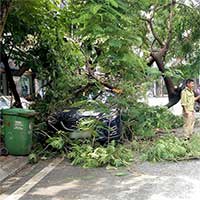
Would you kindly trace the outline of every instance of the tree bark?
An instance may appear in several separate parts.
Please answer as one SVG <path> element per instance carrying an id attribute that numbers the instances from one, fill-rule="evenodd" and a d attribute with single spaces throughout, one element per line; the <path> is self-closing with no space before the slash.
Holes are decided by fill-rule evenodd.
<path id="1" fill-rule="evenodd" d="M 11 4 L 12 0 L 1 0 L 0 5 L 0 41 L 2 38 L 2 36 L 4 28 L 6 22 L 10 7 L 11 7 Z"/>
<path id="2" fill-rule="evenodd" d="M 150 58 L 147 62 L 147 65 L 150 66 L 155 62 L 159 70 L 162 74 L 162 76 L 164 80 L 168 95 L 169 102 L 166 106 L 169 108 L 174 105 L 180 100 L 181 94 L 183 87 L 181 87 L 175 88 L 171 77 L 168 77 L 164 74 L 166 70 L 165 69 L 164 63 L 165 57 L 169 49 L 172 38 L 173 23 L 174 12 L 174 8 L 176 4 L 176 0 L 171 0 L 171 2 L 165 5 L 160 6 L 156 8 L 157 7 L 154 8 L 153 13 L 150 19 L 142 19 L 144 20 L 148 23 L 150 32 L 151 32 L 154 37 L 154 40 L 151 45 L 151 51 Z M 165 42 L 163 39 L 163 42 L 157 33 L 156 33 L 153 21 L 156 12 L 162 9 L 169 9 L 169 15 L 166 26 L 167 28 L 167 34 Z M 160 47 L 157 47 L 155 52 L 153 48 L 153 47 L 156 41 L 158 43 Z"/>
<path id="3" fill-rule="evenodd" d="M 15 76 L 22 76 L 28 69 L 29 71 L 29 67 L 28 67 L 24 64 L 21 66 L 20 66 L 19 70 L 16 70 L 12 71 L 12 75 Z"/>
<path id="4" fill-rule="evenodd" d="M 163 56 L 161 54 L 161 57 L 159 53 L 159 55 L 153 54 L 152 55 L 156 63 L 159 70 L 162 74 L 162 76 L 164 80 L 168 94 L 169 97 L 173 96 L 175 92 L 175 88 L 172 80 L 170 77 L 165 76 L 165 69 L 163 60 Z"/>
<path id="5" fill-rule="evenodd" d="M 181 96 L 181 92 L 183 88 L 179 87 L 175 88 L 175 87 L 171 78 L 167 76 L 165 76 L 165 70 L 164 63 L 163 59 L 167 52 L 167 49 L 163 48 L 158 52 L 156 53 L 151 53 L 151 56 L 156 63 L 157 66 L 159 70 L 162 74 L 162 76 L 164 80 L 168 95 L 169 102 L 168 103 L 166 106 L 169 108 L 176 104 L 180 100 Z"/>
<path id="6" fill-rule="evenodd" d="M 22 106 L 20 98 L 18 92 L 16 88 L 16 85 L 13 79 L 13 78 L 10 67 L 8 61 L 8 56 L 4 53 L 1 52 L 1 59 L 0 59 L 1 61 L 4 65 L 7 79 L 9 86 L 10 89 L 14 97 L 15 101 L 15 107 L 20 108 L 22 108 Z"/>

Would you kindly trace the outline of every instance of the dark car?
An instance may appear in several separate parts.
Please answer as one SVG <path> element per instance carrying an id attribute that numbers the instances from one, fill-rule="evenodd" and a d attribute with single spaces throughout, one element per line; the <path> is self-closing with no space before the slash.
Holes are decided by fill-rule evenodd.
<path id="1" fill-rule="evenodd" d="M 120 140 L 121 136 L 121 119 L 120 110 L 112 107 L 106 104 L 106 97 L 101 95 L 101 101 L 107 108 L 107 112 L 103 112 L 98 109 L 97 103 L 91 110 L 91 105 L 89 110 L 87 106 L 83 106 L 73 107 L 67 108 L 53 114 L 48 117 L 48 126 L 52 131 L 56 131 L 60 130 L 68 132 L 71 138 L 78 138 L 91 137 L 93 133 L 92 134 L 92 130 L 95 130 L 96 134 L 95 135 L 95 140 L 101 143 L 106 143 L 112 140 Z"/>

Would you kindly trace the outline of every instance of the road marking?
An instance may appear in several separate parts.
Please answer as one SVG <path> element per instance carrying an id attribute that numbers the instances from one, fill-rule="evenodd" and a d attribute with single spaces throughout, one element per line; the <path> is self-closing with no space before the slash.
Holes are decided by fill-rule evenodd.
<path id="1" fill-rule="evenodd" d="M 57 166 L 63 161 L 63 158 L 58 158 L 60 159 L 56 159 L 52 162 L 46 167 L 43 169 L 30 179 L 23 185 L 19 188 L 13 193 L 5 198 L 5 200 L 18 200 L 22 197 L 38 183 L 46 176 Z"/>

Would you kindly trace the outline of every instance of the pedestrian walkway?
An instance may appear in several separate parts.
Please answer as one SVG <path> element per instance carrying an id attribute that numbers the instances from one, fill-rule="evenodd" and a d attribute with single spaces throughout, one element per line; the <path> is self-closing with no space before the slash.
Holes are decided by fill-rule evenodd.
<path id="1" fill-rule="evenodd" d="M 28 160 L 28 158 L 27 157 L 19 156 L 13 156 L 10 155 L 6 156 L 0 156 L 0 183 L 8 177 L 11 176 L 19 171 L 27 164 Z"/>

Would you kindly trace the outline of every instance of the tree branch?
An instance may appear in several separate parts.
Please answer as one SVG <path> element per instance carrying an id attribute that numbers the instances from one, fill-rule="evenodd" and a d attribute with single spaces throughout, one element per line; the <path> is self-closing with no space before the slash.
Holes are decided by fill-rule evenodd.
<path id="1" fill-rule="evenodd" d="M 149 59 L 147 64 L 149 67 L 152 66 L 152 65 L 154 62 L 155 61 L 153 57 L 151 56 Z"/>
<path id="2" fill-rule="evenodd" d="M 2 2 L 0 2 L 0 41 L 2 38 L 2 36 L 4 28 L 7 18 L 11 5 L 12 0 L 5 0 Z"/>
<path id="3" fill-rule="evenodd" d="M 81 93 L 85 92 L 85 91 L 90 89 L 91 88 L 95 86 L 95 83 L 93 82 L 88 82 L 86 85 L 81 87 L 77 89 L 73 92 L 72 92 L 74 96 L 77 96 Z"/>
<path id="4" fill-rule="evenodd" d="M 162 48 L 164 45 L 160 38 L 158 36 L 155 32 L 153 26 L 153 22 L 152 21 L 153 17 L 149 18 L 151 19 L 143 18 L 140 19 L 146 21 L 149 25 L 150 30 L 154 38 L 154 40 L 156 40 Z"/>
<path id="5" fill-rule="evenodd" d="M 172 28 L 173 30 L 172 23 L 174 13 L 173 10 L 176 3 L 176 1 L 174 0 L 172 0 L 170 7 L 170 10 L 168 24 L 168 34 L 167 39 L 165 45 L 168 50 L 169 48 L 169 46 L 172 39 Z"/>
<path id="6" fill-rule="evenodd" d="M 152 19 L 147 19 L 147 21 L 149 25 L 151 32 L 153 35 L 155 39 L 159 44 L 162 48 L 164 45 L 163 43 L 156 33 L 155 33 L 153 25 Z"/>
<path id="7" fill-rule="evenodd" d="M 154 39 L 151 45 L 151 52 L 153 52 L 153 46 L 156 41 L 155 39 Z"/>
<path id="8" fill-rule="evenodd" d="M 162 9 L 163 10 L 171 6 L 171 3 L 166 3 L 168 4 L 165 4 L 161 6 L 155 8 L 155 12 L 156 12 Z"/>
<path id="9" fill-rule="evenodd" d="M 160 72 L 162 72 L 162 76 L 164 80 L 167 90 L 169 98 L 170 98 L 174 95 L 175 91 L 175 89 L 172 79 L 169 77 L 165 76 L 165 69 L 164 64 L 162 58 L 163 57 L 160 57 L 159 53 L 157 54 L 151 54 L 155 61 L 157 65 Z"/>
<path id="10" fill-rule="evenodd" d="M 72 43 L 75 47 L 76 48 L 81 51 L 81 52 L 85 58 L 86 59 L 85 62 L 86 70 L 87 70 L 86 74 L 90 77 L 97 81 L 98 82 L 102 85 L 110 89 L 115 93 L 119 93 L 118 94 L 122 93 L 122 90 L 115 87 L 105 82 L 98 79 L 94 74 L 94 72 L 91 66 L 90 59 L 85 53 L 83 49 L 82 50 L 80 42 L 76 41 L 73 39 L 65 36 L 64 39 L 64 40 L 69 41 L 73 42 Z M 76 44 L 77 42 L 79 46 L 79 49 Z"/>
<path id="11" fill-rule="evenodd" d="M 28 67 L 24 64 L 23 63 L 19 70 L 12 71 L 12 75 L 15 76 L 22 76 L 25 72 L 25 71 L 29 70 L 29 67 Z"/>
<path id="12" fill-rule="evenodd" d="M 94 74 L 92 70 L 89 62 L 87 60 L 86 65 L 87 65 L 86 67 L 87 73 L 86 73 L 87 75 L 95 80 L 105 87 L 110 88 L 108 89 L 112 90 L 112 92 L 119 94 L 123 93 L 122 92 L 122 90 L 115 87 L 111 85 L 110 84 L 98 79 Z"/>

